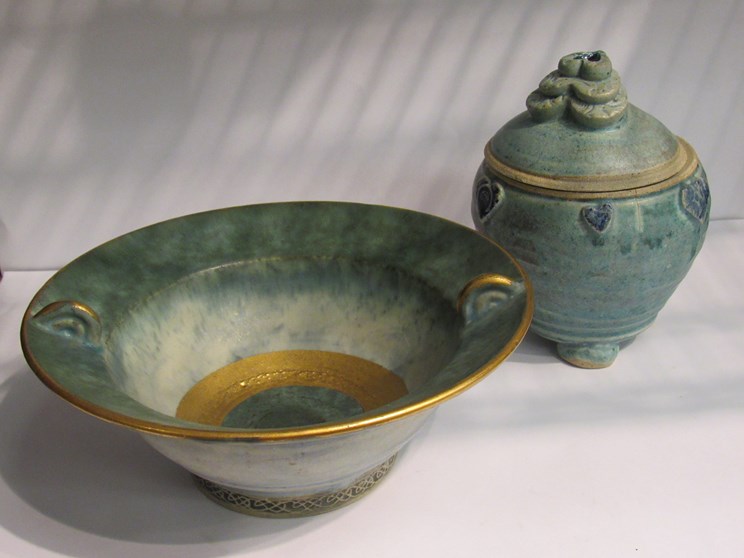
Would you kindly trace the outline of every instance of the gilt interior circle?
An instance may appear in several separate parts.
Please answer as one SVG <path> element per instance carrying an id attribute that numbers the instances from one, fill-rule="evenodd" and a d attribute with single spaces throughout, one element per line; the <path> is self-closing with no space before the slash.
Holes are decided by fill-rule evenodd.
<path id="1" fill-rule="evenodd" d="M 325 351 L 307 350 L 289 350 L 256 355 L 242 359 L 221 368 L 200 380 L 183 396 L 176 411 L 176 416 L 181 419 L 212 425 L 223 425 L 229 415 L 245 402 L 264 392 L 281 388 L 320 388 L 340 393 L 358 403 L 362 411 L 369 411 L 398 399 L 408 393 L 404 381 L 392 372 L 368 360 L 350 355 Z M 283 421 L 278 418 L 272 422 L 279 423 Z"/>

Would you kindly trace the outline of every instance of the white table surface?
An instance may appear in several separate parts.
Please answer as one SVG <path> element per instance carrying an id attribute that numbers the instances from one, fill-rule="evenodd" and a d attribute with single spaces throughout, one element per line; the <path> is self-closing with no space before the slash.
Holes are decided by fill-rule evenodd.
<path id="1" fill-rule="evenodd" d="M 713 221 L 705 246 L 689 274 L 651 328 L 623 350 L 613 367 L 599 371 L 580 370 L 559 362 L 549 344 L 530 334 L 510 359 L 478 386 L 444 404 L 401 456 L 395 468 L 379 487 L 354 505 L 326 515 L 303 519 L 257 519 L 227 511 L 207 500 L 194 488 L 189 475 L 153 451 L 136 434 L 91 418 L 60 400 L 34 377 L 21 355 L 17 332 L 24 307 L 51 272 L 7 272 L 0 288 L 0 556 L 29 558 L 59 556 L 87 558 L 115 557 L 330 556 L 661 556 L 744 557 L 744 239 L 744 221 Z"/>

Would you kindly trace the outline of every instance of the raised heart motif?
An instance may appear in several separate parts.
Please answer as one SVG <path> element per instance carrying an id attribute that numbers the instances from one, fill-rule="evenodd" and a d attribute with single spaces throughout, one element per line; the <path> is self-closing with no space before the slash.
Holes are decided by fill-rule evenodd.
<path id="1" fill-rule="evenodd" d="M 581 213 L 585 221 L 598 233 L 602 233 L 607 229 L 610 224 L 613 212 L 612 204 L 606 203 L 596 206 L 586 206 L 582 208 Z"/>
<path id="2" fill-rule="evenodd" d="M 708 184 L 704 177 L 700 177 L 692 180 L 682 189 L 682 203 L 686 211 L 698 220 L 702 222 L 706 216 L 709 203 L 710 196 Z"/>

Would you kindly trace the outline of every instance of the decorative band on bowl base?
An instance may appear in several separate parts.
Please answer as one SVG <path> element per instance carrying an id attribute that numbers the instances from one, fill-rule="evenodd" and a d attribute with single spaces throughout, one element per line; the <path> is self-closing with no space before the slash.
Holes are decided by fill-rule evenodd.
<path id="1" fill-rule="evenodd" d="M 255 497 L 236 490 L 232 488 L 228 488 L 198 476 L 194 474 L 194 479 L 198 487 L 205 495 L 218 504 L 231 510 L 250 515 L 262 517 L 274 517 L 287 518 L 311 516 L 332 511 L 352 503 L 365 494 L 382 480 L 393 466 L 397 453 L 383 463 L 365 473 L 347 487 L 341 490 L 296 497 L 278 498 Z"/>

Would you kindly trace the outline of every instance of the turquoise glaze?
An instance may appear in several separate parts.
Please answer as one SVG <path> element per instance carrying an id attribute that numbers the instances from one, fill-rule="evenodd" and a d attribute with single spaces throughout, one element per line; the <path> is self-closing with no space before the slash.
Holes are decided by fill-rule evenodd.
<path id="1" fill-rule="evenodd" d="M 275 517 L 317 514 L 350 503 L 377 484 L 390 469 L 396 455 L 441 401 L 458 394 L 494 369 L 516 347 L 528 328 L 532 310 L 532 290 L 521 267 L 500 246 L 464 227 L 420 213 L 384 207 L 338 203 L 286 203 L 232 208 L 187 216 L 135 231 L 92 250 L 60 270 L 31 301 L 21 328 L 23 351 L 39 378 L 69 402 L 98 417 L 139 431 L 152 446 L 193 473 L 201 490 L 220 504 L 242 512 Z M 341 388 L 303 384 L 268 387 L 244 400 L 216 424 L 186 420 L 176 413 L 187 392 L 216 371 L 259 355 L 274 355 L 289 351 L 322 351 L 353 356 L 384 368 L 408 392 L 383 405 L 367 409 Z M 225 393 L 212 394 L 218 403 Z"/>
<path id="2" fill-rule="evenodd" d="M 578 366 L 597 369 L 612 364 L 621 346 L 649 326 L 687 272 L 703 243 L 709 219 L 710 197 L 706 176 L 692 148 L 669 132 L 660 122 L 627 102 L 625 91 L 605 52 L 574 53 L 561 59 L 558 70 L 548 75 L 528 98 L 528 109 L 500 129 L 486 146 L 486 159 L 476 174 L 472 195 L 472 214 L 476 227 L 508 249 L 522 264 L 534 283 L 536 307 L 532 327 L 537 334 L 557 342 L 558 356 Z"/>
<path id="3" fill-rule="evenodd" d="M 460 324 L 456 313 L 439 292 L 402 269 L 354 258 L 307 257 L 250 260 L 199 272 L 156 292 L 132 308 L 129 313 L 110 333 L 106 354 L 107 368 L 120 389 L 149 408 L 172 416 L 184 393 L 207 373 L 248 356 L 284 350 L 319 349 L 354 355 L 377 363 L 402 377 L 409 391 L 419 390 L 434 370 L 441 369 L 452 357 L 459 343 Z M 357 408 L 339 397 L 339 407 Z"/>

